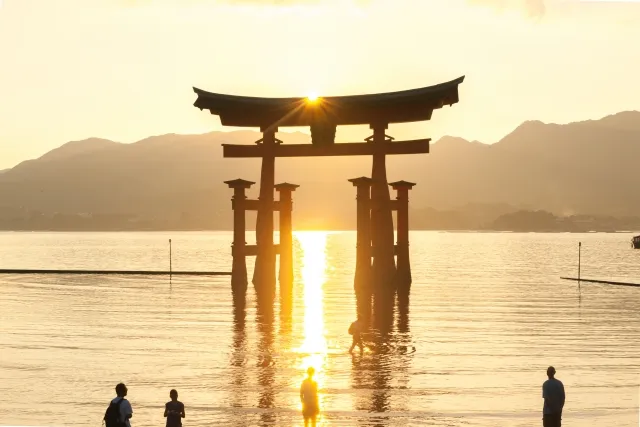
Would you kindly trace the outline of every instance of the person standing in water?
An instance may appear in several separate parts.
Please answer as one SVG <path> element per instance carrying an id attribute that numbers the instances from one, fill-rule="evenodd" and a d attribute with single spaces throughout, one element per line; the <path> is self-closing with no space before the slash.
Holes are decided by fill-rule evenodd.
<path id="1" fill-rule="evenodd" d="M 185 418 L 185 409 L 183 403 L 178 401 L 178 392 L 173 388 L 170 392 L 171 401 L 166 403 L 165 406 L 164 417 L 167 417 L 166 427 L 182 427 L 182 418 Z"/>
<path id="2" fill-rule="evenodd" d="M 548 380 L 543 383 L 542 390 L 542 396 L 544 400 L 543 415 L 543 427 L 561 427 L 562 412 L 565 401 L 565 393 L 563 383 L 554 377 L 556 372 L 554 367 L 550 366 L 547 371 Z"/>
<path id="3" fill-rule="evenodd" d="M 361 335 L 362 331 L 361 323 L 359 316 L 350 326 L 348 331 L 352 336 L 352 344 L 349 350 L 350 354 L 357 345 L 360 349 L 360 353 L 364 352 L 363 351 L 363 344 Z"/>
<path id="4" fill-rule="evenodd" d="M 313 367 L 308 367 L 307 372 L 308 376 L 302 383 L 300 390 L 300 397 L 302 404 L 302 412 L 304 419 L 304 423 L 305 427 L 309 426 L 309 421 L 311 421 L 311 426 L 316 427 L 316 418 L 319 412 L 319 407 L 317 389 L 317 383 L 312 379 L 315 371 Z"/>
<path id="5" fill-rule="evenodd" d="M 128 389 L 124 383 L 120 383 L 116 385 L 115 390 L 117 395 L 111 402 L 105 414 L 104 419 L 106 427 L 131 427 L 130 420 L 133 414 L 132 407 L 129 401 L 125 398 L 128 393 Z"/>

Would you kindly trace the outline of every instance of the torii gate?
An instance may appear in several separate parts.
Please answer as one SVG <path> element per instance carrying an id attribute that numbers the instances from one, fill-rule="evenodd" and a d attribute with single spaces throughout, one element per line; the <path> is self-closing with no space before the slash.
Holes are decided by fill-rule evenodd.
<path id="1" fill-rule="evenodd" d="M 269 98 L 238 96 L 213 93 L 193 88 L 198 97 L 194 105 L 220 117 L 222 125 L 240 127 L 259 127 L 264 136 L 253 145 L 223 145 L 224 158 L 262 158 L 259 200 L 245 200 L 244 190 L 254 183 L 240 180 L 226 182 L 235 190 L 234 203 L 244 200 L 245 209 L 257 209 L 256 234 L 256 248 L 244 248 L 244 230 L 234 241 L 234 268 L 240 272 L 235 275 L 235 287 L 246 289 L 246 266 L 242 277 L 242 264 L 246 255 L 256 255 L 253 282 L 259 294 L 275 295 L 276 269 L 276 252 L 281 254 L 281 287 L 283 280 L 290 280 L 290 275 L 282 273 L 291 267 L 282 264 L 282 258 L 290 260 L 291 245 L 274 245 L 274 211 L 282 209 L 285 204 L 290 204 L 286 211 L 290 211 L 291 184 L 284 184 L 283 190 L 288 191 L 289 202 L 274 201 L 275 177 L 275 157 L 343 156 L 372 155 L 370 206 L 360 210 L 370 212 L 370 246 L 363 242 L 371 255 L 370 274 L 365 275 L 374 292 L 395 289 L 397 278 L 392 211 L 394 207 L 390 197 L 386 171 L 386 155 L 428 153 L 430 139 L 396 141 L 385 133 L 389 124 L 430 120 L 433 110 L 459 102 L 458 87 L 464 80 L 464 76 L 448 82 L 418 89 L 378 94 L 326 97 L 315 100 L 307 98 Z M 337 125 L 357 125 L 368 124 L 374 133 L 362 142 L 346 143 L 334 143 Z M 311 144 L 285 144 L 276 138 L 277 129 L 291 126 L 309 126 L 311 131 Z M 405 253 L 408 269 L 408 237 L 399 235 L 398 240 L 406 238 L 406 242 L 398 242 L 398 253 Z M 401 181 L 394 186 L 399 192 L 399 198 L 414 184 Z M 406 251 L 399 248 L 406 243 Z M 244 207 L 242 225 L 244 227 Z"/>

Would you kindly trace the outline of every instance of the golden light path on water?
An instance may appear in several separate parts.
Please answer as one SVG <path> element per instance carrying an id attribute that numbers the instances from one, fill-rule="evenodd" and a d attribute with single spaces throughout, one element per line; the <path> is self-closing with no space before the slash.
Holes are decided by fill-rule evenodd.
<path id="1" fill-rule="evenodd" d="M 324 365 L 328 348 L 325 333 L 323 299 L 323 289 L 326 279 L 327 258 L 326 254 L 327 232 L 296 232 L 295 237 L 299 241 L 302 253 L 301 268 L 301 276 L 303 284 L 304 294 L 303 298 L 304 304 L 304 338 L 301 346 L 296 351 L 302 356 L 300 370 L 306 375 L 307 368 L 312 367 L 316 370 L 315 379 L 318 384 L 318 389 L 322 389 L 324 377 Z M 320 403 L 322 406 L 322 397 L 320 393 Z"/>

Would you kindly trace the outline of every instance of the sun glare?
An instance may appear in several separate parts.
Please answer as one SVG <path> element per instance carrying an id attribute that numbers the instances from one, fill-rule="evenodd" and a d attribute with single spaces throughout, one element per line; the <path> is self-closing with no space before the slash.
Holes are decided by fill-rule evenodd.
<path id="1" fill-rule="evenodd" d="M 302 251 L 302 263 L 301 274 L 304 287 L 304 337 L 302 345 L 298 350 L 303 356 L 301 371 L 305 372 L 308 367 L 312 366 L 316 371 L 316 380 L 321 386 L 324 360 L 327 353 L 327 346 L 324 328 L 323 295 L 323 286 L 326 279 L 325 275 L 326 265 L 326 248 L 327 232 L 296 232 L 296 236 L 300 243 Z"/>
<path id="2" fill-rule="evenodd" d="M 319 98 L 318 94 L 314 92 L 311 92 L 307 97 L 307 101 L 312 103 L 316 102 Z"/>

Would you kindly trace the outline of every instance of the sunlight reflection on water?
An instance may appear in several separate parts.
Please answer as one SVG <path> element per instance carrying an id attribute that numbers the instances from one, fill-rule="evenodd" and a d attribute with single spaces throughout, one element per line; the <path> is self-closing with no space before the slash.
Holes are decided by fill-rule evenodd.
<path id="1" fill-rule="evenodd" d="M 327 267 L 326 258 L 326 250 L 327 232 L 298 232 L 294 235 L 299 241 L 302 253 L 301 260 L 301 274 L 304 285 L 304 341 L 297 351 L 304 354 L 301 371 L 306 373 L 307 367 L 313 367 L 315 371 L 315 379 L 318 384 L 318 388 L 322 389 L 325 371 L 323 370 L 327 351 L 327 345 L 324 327 L 323 295 L 323 287 L 326 279 L 325 272 Z M 320 395 L 320 403 L 322 406 L 322 395 Z"/>

